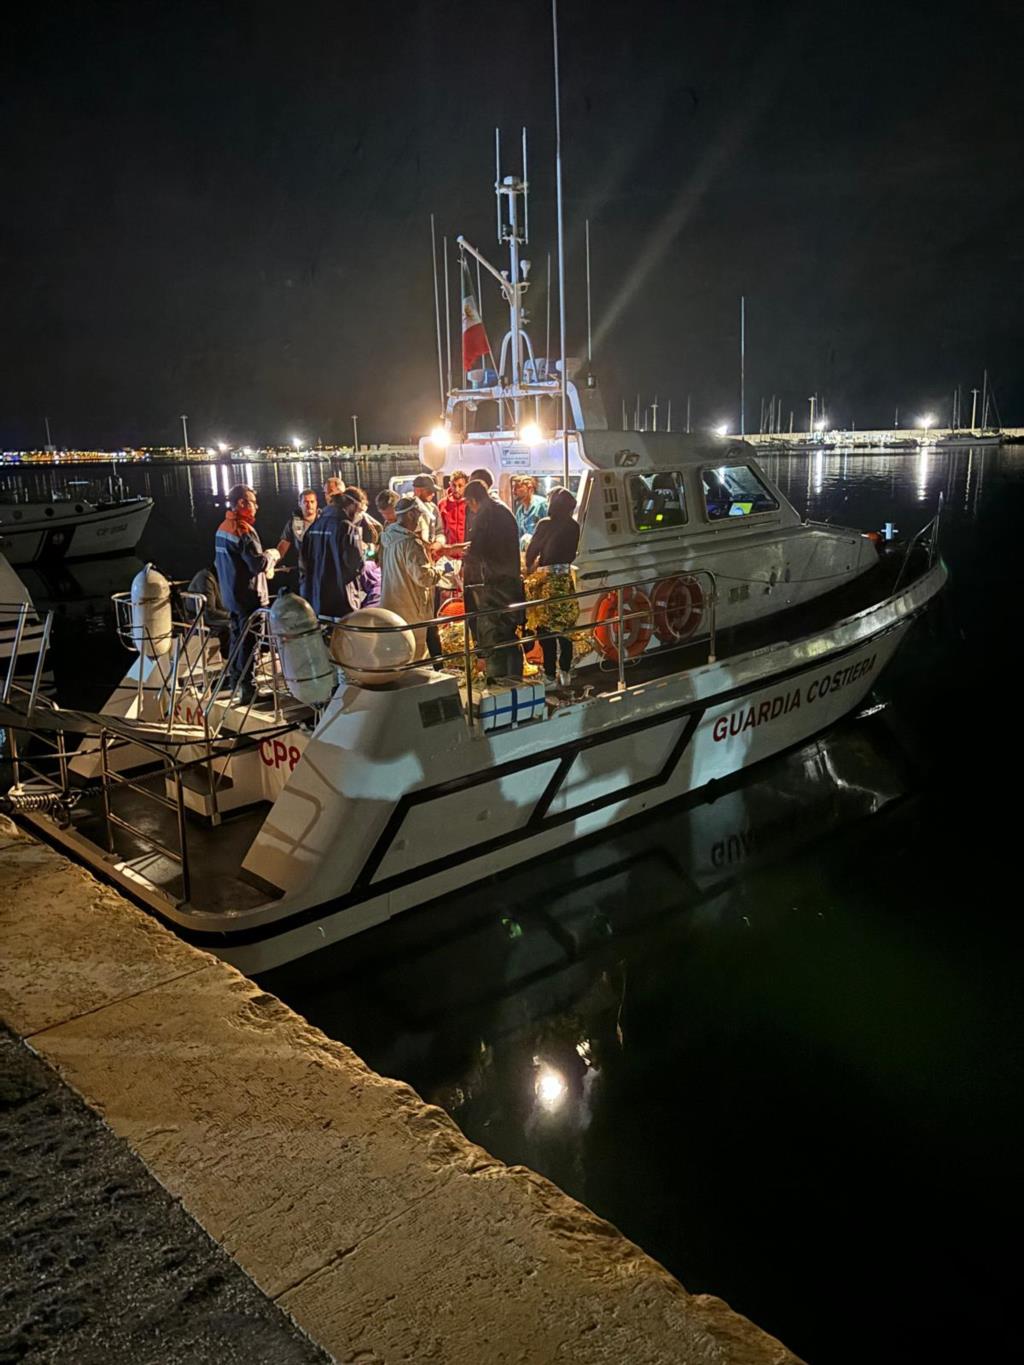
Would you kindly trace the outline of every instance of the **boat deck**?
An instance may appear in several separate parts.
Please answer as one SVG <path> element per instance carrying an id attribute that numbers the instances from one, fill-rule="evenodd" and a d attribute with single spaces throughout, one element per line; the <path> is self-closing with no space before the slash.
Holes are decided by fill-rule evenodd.
<path id="1" fill-rule="evenodd" d="M 226 816 L 220 825 L 212 826 L 206 819 L 186 816 L 186 844 L 191 878 L 189 903 L 196 911 L 226 913 L 248 910 L 273 898 L 270 888 L 255 886 L 240 875 L 241 864 L 267 813 L 263 803 Z M 113 855 L 129 872 L 145 880 L 177 904 L 184 900 L 181 864 L 154 847 L 154 841 L 173 851 L 178 848 L 176 812 L 128 787 L 116 787 L 110 793 L 111 812 L 140 833 L 136 834 L 112 824 Z M 84 793 L 73 817 L 76 833 L 100 847 L 108 847 L 101 791 L 92 788 Z M 162 768 L 133 778 L 138 787 L 162 795 L 165 780 Z"/>

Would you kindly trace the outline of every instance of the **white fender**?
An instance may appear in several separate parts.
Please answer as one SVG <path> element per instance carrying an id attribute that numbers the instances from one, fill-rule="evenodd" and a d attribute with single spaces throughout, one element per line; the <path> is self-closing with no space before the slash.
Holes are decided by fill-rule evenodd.
<path id="1" fill-rule="evenodd" d="M 132 619 L 132 640 L 141 655 L 154 658 L 167 654 L 171 648 L 173 631 L 170 584 L 162 573 L 149 562 L 133 579 L 131 589 Z"/>
<path id="2" fill-rule="evenodd" d="M 284 587 L 272 604 L 269 614 L 269 627 L 281 660 L 285 684 L 295 699 L 307 705 L 322 706 L 329 700 L 335 684 L 335 673 L 315 614 L 306 600 Z"/>

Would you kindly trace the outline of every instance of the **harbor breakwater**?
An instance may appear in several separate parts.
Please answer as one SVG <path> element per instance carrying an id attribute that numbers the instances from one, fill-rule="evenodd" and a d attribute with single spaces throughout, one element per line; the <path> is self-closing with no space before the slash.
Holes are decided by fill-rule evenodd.
<path id="1" fill-rule="evenodd" d="M 668 1272 L 613 1228 L 529 1169 L 507 1166 L 467 1140 L 442 1110 L 426 1104 L 407 1085 L 378 1076 L 356 1057 L 221 961 L 186 945 L 85 871 L 0 819 L 0 1019 L 85 1099 L 197 1222 L 306 1333 L 337 1360 L 480 1362 L 692 1363 L 703 1365 L 799 1365 L 790 1351 L 712 1295 L 690 1295 Z"/>

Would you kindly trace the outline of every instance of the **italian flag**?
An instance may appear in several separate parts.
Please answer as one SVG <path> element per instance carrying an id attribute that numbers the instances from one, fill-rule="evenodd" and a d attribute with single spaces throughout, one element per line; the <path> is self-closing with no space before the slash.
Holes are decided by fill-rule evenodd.
<path id="1" fill-rule="evenodd" d="M 468 372 L 478 358 L 484 357 L 491 351 L 472 289 L 471 279 L 467 267 L 463 263 L 462 272 L 462 349 L 463 369 Z"/>

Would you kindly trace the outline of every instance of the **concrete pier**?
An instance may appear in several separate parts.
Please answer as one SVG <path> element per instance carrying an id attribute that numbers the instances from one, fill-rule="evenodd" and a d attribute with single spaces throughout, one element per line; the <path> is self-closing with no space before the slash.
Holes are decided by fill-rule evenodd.
<path id="1" fill-rule="evenodd" d="M 504 1165 L 468 1141 L 443 1111 L 424 1103 L 407 1085 L 386 1079 L 219 960 L 188 947 L 84 871 L 0 821 L 0 1018 L 71 1085 L 260 1289 L 336 1360 L 368 1362 L 572 1362 L 799 1365 L 789 1350 L 713 1296 L 691 1294 L 644 1252 L 536 1173 Z"/>

